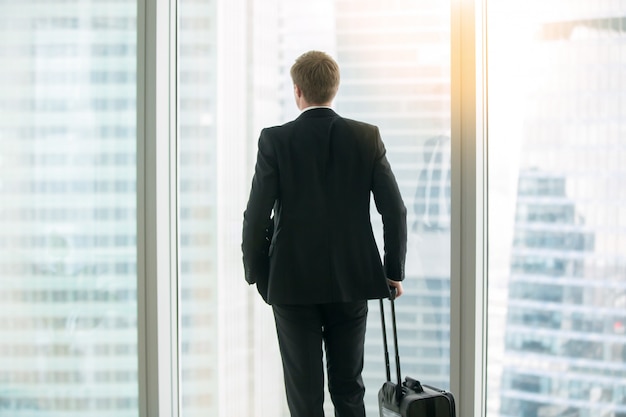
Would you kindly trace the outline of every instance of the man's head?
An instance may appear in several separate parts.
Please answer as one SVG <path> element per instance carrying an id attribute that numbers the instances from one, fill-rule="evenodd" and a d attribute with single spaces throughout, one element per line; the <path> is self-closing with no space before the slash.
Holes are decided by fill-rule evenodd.
<path id="1" fill-rule="evenodd" d="M 316 51 L 309 51 L 297 58 L 290 71 L 295 90 L 296 100 L 300 108 L 299 96 L 303 97 L 307 105 L 330 105 L 336 94 L 339 86 L 340 76 L 339 67 L 335 60 L 324 52 Z"/>

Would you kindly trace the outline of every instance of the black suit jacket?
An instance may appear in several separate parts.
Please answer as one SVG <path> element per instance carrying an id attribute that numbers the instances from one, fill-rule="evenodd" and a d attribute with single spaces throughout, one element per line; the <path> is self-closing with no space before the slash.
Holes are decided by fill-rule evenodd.
<path id="1" fill-rule="evenodd" d="M 343 118 L 329 108 L 314 108 L 304 112 L 295 120 L 280 126 L 263 129 L 259 138 L 257 160 L 248 204 L 244 213 L 242 250 L 246 280 L 251 284 L 256 282 L 259 291 L 268 304 L 315 304 L 333 302 L 346 302 L 389 297 L 389 290 L 386 279 L 403 280 L 406 251 L 406 209 L 386 155 L 386 151 L 376 126 Z M 370 198 L 371 194 L 382 217 L 384 230 L 384 264 L 374 238 L 370 219 Z M 273 209 L 273 233 L 268 241 L 268 230 Z"/>

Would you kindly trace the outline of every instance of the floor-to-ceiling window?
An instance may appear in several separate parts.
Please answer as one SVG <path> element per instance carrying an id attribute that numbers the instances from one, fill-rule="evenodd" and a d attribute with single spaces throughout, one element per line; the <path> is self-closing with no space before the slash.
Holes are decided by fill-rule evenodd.
<path id="1" fill-rule="evenodd" d="M 0 225 L 0 415 L 13 417 L 86 416 L 138 416 L 136 241 L 136 1 L 102 1 L 0 1 Z"/>
<path id="2" fill-rule="evenodd" d="M 137 299 L 148 293 L 137 285 L 137 262 L 157 262 L 137 252 L 137 220 L 146 217 L 137 204 L 137 99 L 137 2 L 161 13 L 177 13 L 177 60 L 178 264 L 181 411 L 184 416 L 285 416 L 281 371 L 270 310 L 244 282 L 240 255 L 241 217 L 250 184 L 259 129 L 297 116 L 288 70 L 295 57 L 307 49 L 322 49 L 336 57 L 342 69 L 342 84 L 334 108 L 342 115 L 379 124 L 409 212 L 406 294 L 398 303 L 403 373 L 444 388 L 450 385 L 450 256 L 450 190 L 460 184 L 450 184 L 450 3 L 419 0 L 327 0 L 312 2 L 288 0 L 189 0 L 150 2 L 110 0 L 0 1 L 0 342 L 0 416 L 137 416 L 139 387 L 148 384 L 136 365 L 146 353 L 138 349 Z M 620 1 L 489 2 L 487 12 L 487 55 L 489 199 L 487 410 L 489 416 L 623 416 L 626 412 L 626 343 L 625 176 L 626 6 Z M 375 394 L 384 377 L 378 310 L 374 303 L 370 310 L 365 370 L 369 414 L 377 414 Z M 166 314 L 147 325 L 156 327 L 169 319 Z M 149 362 L 148 372 L 169 363 Z M 149 228 L 169 228 L 170 224 L 148 224 Z"/>
<path id="3" fill-rule="evenodd" d="M 613 417 L 626 415 L 626 172 L 626 6 L 624 2 L 555 1 L 489 2 L 487 12 L 488 53 L 489 229 L 489 282 L 487 415 L 506 417 Z"/>
<path id="4" fill-rule="evenodd" d="M 415 0 L 375 1 L 325 0 L 321 1 L 265 0 L 250 1 L 180 0 L 178 45 L 180 242 L 182 406 L 183 416 L 287 416 L 282 383 L 282 370 L 270 308 L 244 282 L 240 248 L 242 216 L 249 190 L 260 128 L 283 123 L 297 116 L 288 70 L 297 56 L 309 49 L 324 50 L 336 58 L 340 66 L 342 80 L 334 108 L 342 115 L 379 125 L 409 213 L 409 247 L 406 266 L 406 294 L 397 303 L 402 373 L 441 387 L 449 387 L 450 273 L 450 3 Z M 378 414 L 376 394 L 385 377 L 378 304 L 372 303 L 367 335 L 365 377 L 368 414 Z M 382 226 L 374 209 L 372 217 L 380 238 Z"/>

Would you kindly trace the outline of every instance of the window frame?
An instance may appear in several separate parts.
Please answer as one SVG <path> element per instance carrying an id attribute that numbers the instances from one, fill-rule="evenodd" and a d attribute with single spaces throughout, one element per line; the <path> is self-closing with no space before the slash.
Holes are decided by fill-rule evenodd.
<path id="1" fill-rule="evenodd" d="M 486 416 L 487 350 L 487 235 L 487 122 L 486 23 L 486 0 L 451 0 L 451 117 L 452 122 L 451 139 L 452 143 L 451 156 L 451 316 L 450 365 L 451 391 L 455 394 L 458 410 L 465 410 L 463 415 Z"/>
<path id="2" fill-rule="evenodd" d="M 179 368 L 178 265 L 177 182 L 177 86 L 176 77 L 177 53 L 177 0 L 138 0 L 137 27 L 137 219 L 138 357 L 139 417 L 165 416 L 178 417 L 180 413 Z"/>

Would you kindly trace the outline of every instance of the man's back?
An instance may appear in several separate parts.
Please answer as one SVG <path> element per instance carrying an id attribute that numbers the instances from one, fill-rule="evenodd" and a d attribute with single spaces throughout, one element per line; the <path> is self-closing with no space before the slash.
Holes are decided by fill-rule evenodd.
<path id="1" fill-rule="evenodd" d="M 405 220 L 406 212 L 385 155 L 385 150 L 377 128 L 368 124 L 342 118 L 329 108 L 314 108 L 306 111 L 295 120 L 282 126 L 264 129 L 259 140 L 259 153 L 267 164 L 257 164 L 257 175 L 268 180 L 262 190 L 268 197 L 275 196 L 275 228 L 270 251 L 270 266 L 267 299 L 269 303 L 311 304 L 363 300 L 389 296 L 387 282 L 370 223 L 370 196 L 373 192 L 386 227 L 386 272 L 392 276 L 402 276 L 404 250 L 401 246 L 406 237 Z M 248 211 L 255 209 L 249 205 Z"/>

